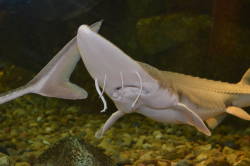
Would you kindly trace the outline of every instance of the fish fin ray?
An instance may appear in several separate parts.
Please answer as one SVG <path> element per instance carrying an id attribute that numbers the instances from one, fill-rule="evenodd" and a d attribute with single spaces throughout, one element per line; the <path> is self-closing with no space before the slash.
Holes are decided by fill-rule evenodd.
<path id="1" fill-rule="evenodd" d="M 67 99 L 85 99 L 88 95 L 86 91 L 82 88 L 75 84 L 70 82 L 69 80 L 71 75 L 80 59 L 80 54 L 78 50 L 76 37 L 74 37 L 71 41 L 67 43 L 47 65 L 39 72 L 35 78 L 31 80 L 29 84 L 35 84 L 37 87 L 34 92 L 35 93 L 45 96 L 52 97 Z M 93 30 L 94 31 L 98 32 L 102 24 L 102 20 L 91 25 L 90 26 Z"/>
<path id="2" fill-rule="evenodd" d="M 189 108 L 184 104 L 180 103 L 179 102 L 176 106 L 178 110 L 179 109 L 182 110 L 187 120 L 187 123 L 193 126 L 199 131 L 203 133 L 208 136 L 212 135 L 211 134 L 210 130 L 207 127 L 203 121 L 194 111 Z"/>
<path id="3" fill-rule="evenodd" d="M 38 91 L 37 93 L 43 96 L 59 98 L 66 99 L 70 99 L 74 100 L 79 99 L 83 99 L 87 98 L 88 94 L 84 89 L 75 84 L 73 84 L 69 82 L 64 82 L 62 83 L 54 83 L 46 85 L 43 89 Z"/>
<path id="4" fill-rule="evenodd" d="M 246 120 L 250 120 L 250 116 L 246 111 L 241 108 L 233 106 L 230 106 L 226 108 L 226 112 L 239 118 Z"/>
<path id="5" fill-rule="evenodd" d="M 240 82 L 239 83 L 241 84 L 250 85 L 250 67 L 244 74 Z"/>
<path id="6" fill-rule="evenodd" d="M 108 118 L 108 119 L 102 127 L 95 133 L 95 137 L 97 138 L 101 138 L 106 131 L 119 119 L 123 116 L 125 115 L 125 113 L 119 110 L 115 112 Z"/>
<path id="7" fill-rule="evenodd" d="M 80 59 L 80 55 L 78 49 L 76 45 L 76 36 L 71 41 L 66 44 L 34 78 L 25 85 L 21 87 L 11 91 L 0 94 L 0 104 L 10 101 L 16 98 L 26 94 L 33 93 L 39 94 L 45 96 L 61 98 L 68 99 L 82 99 L 87 97 L 87 92 L 75 84 L 71 83 L 69 79 L 76 65 Z M 98 31 L 102 23 L 102 20 L 90 26 L 90 28 L 93 28 L 93 31 Z"/>
<path id="8" fill-rule="evenodd" d="M 207 119 L 206 122 L 209 128 L 212 129 L 216 128 L 222 121 L 226 116 L 226 114 L 221 114 L 223 115 L 218 115 L 218 116 Z"/>

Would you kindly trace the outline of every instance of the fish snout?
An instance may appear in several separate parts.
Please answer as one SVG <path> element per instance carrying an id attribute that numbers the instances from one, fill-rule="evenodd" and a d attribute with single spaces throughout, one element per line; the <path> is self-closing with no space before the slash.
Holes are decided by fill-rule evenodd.
<path id="1" fill-rule="evenodd" d="M 81 25 L 78 29 L 78 33 L 76 34 L 80 35 L 84 35 L 91 32 L 92 31 L 88 25 Z"/>

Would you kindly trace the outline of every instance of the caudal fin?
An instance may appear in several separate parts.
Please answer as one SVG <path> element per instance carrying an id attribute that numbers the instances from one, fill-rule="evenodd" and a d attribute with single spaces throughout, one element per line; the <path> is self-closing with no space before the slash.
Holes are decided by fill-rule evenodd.
<path id="1" fill-rule="evenodd" d="M 87 92 L 83 89 L 77 85 L 70 82 L 69 80 L 72 73 L 76 65 L 80 59 L 80 56 L 77 45 L 76 38 L 75 36 L 70 42 L 66 44 L 60 52 L 40 71 L 29 83 L 24 86 L 17 89 L 0 95 L 0 104 L 1 104 L 14 99 L 20 96 L 30 93 L 34 93 L 39 94 L 44 96 L 60 98 L 67 99 L 83 99 L 87 97 Z M 95 31 L 98 31 L 103 21 L 99 21 L 89 27 Z"/>
<path id="2" fill-rule="evenodd" d="M 52 97 L 68 99 L 82 99 L 87 97 L 87 93 L 85 90 L 70 82 L 69 79 L 76 65 L 80 59 L 80 57 L 76 44 L 76 38 L 73 38 L 47 65 L 27 84 L 33 86 L 32 92 L 35 93 L 45 96 Z"/>

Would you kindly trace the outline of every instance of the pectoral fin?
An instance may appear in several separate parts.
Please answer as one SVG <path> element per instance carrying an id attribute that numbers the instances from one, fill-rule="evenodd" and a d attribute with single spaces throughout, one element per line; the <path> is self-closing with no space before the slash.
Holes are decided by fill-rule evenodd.
<path id="1" fill-rule="evenodd" d="M 117 111 L 110 116 L 108 120 L 107 120 L 103 126 L 104 127 L 102 127 L 95 133 L 95 137 L 97 138 L 101 138 L 106 131 L 120 118 L 123 116 L 124 116 L 125 113 L 119 110 Z"/>
<path id="2" fill-rule="evenodd" d="M 176 106 L 177 109 L 181 110 L 185 118 L 186 122 L 187 123 L 193 126 L 199 131 L 203 133 L 208 136 L 212 135 L 211 134 L 210 130 L 207 127 L 201 118 L 192 110 L 185 105 L 181 103 L 178 103 Z"/>
<path id="3" fill-rule="evenodd" d="M 241 108 L 233 106 L 228 107 L 226 108 L 226 112 L 233 115 L 245 120 L 250 120 L 250 115 L 245 111 Z"/>
<path id="4" fill-rule="evenodd" d="M 209 128 L 212 129 L 213 129 L 219 125 L 226 116 L 227 115 L 223 114 L 212 118 L 207 119 L 206 122 Z"/>

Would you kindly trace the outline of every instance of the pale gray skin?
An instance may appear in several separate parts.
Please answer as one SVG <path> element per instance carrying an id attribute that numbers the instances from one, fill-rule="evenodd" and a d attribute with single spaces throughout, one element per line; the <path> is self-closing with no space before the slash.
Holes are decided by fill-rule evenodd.
<path id="1" fill-rule="evenodd" d="M 66 44 L 55 56 L 33 79 L 24 86 L 13 90 L 6 93 L 0 94 L 0 104 L 10 101 L 16 98 L 29 93 L 34 93 L 39 94 L 43 96 L 60 98 L 67 99 L 85 99 L 88 95 L 86 91 L 80 87 L 70 82 L 69 79 L 76 65 L 80 59 L 80 55 L 76 43 L 76 36 L 71 41 Z M 101 26 L 102 21 L 100 21 L 90 26 L 91 30 L 98 32 Z"/>
<path id="2" fill-rule="evenodd" d="M 136 112 L 144 115 L 157 121 L 167 123 L 179 123 L 188 124 L 193 126 L 203 133 L 207 135 L 211 134 L 203 120 L 212 128 L 214 127 L 222 120 L 226 113 L 234 115 L 246 120 L 250 120 L 250 115 L 240 107 L 246 107 L 250 105 L 250 71 L 249 69 L 238 84 L 232 84 L 216 81 L 208 80 L 171 72 L 161 71 L 151 66 L 133 60 L 113 44 L 96 33 L 100 29 L 101 21 L 89 27 L 85 25 L 81 26 L 78 31 L 77 37 L 72 39 L 29 83 L 22 87 L 7 93 L 0 95 L 0 104 L 11 100 L 28 93 L 36 93 L 44 96 L 71 99 L 83 99 L 87 97 L 87 92 L 76 85 L 69 82 L 70 76 L 80 58 L 81 57 L 88 71 L 98 85 L 104 88 L 105 93 L 113 100 L 118 110 L 117 112 L 113 113 L 104 125 L 96 134 L 99 138 L 107 130 L 121 117 L 128 113 Z M 105 78 L 108 78 L 104 87 Z"/>
<path id="3" fill-rule="evenodd" d="M 100 137 L 121 117 L 128 113 L 139 113 L 157 121 L 165 123 L 186 124 L 192 125 L 201 132 L 209 136 L 211 133 L 203 121 L 206 121 L 210 128 L 214 128 L 222 120 L 226 113 L 232 114 L 246 120 L 250 120 L 250 115 L 239 107 L 245 107 L 250 106 L 250 85 L 249 87 L 250 69 L 244 76 L 241 82 L 237 84 L 232 84 L 223 82 L 208 80 L 176 73 L 159 70 L 149 65 L 134 61 L 113 44 L 98 34 L 92 31 L 87 25 L 83 25 L 78 29 L 77 42 L 80 53 L 84 63 L 88 71 L 94 80 L 103 88 L 105 92 L 114 102 L 118 110 L 109 118 L 101 129 L 96 133 L 96 137 Z M 107 82 L 105 82 L 105 74 Z M 106 84 L 104 88 L 104 81 Z"/>

